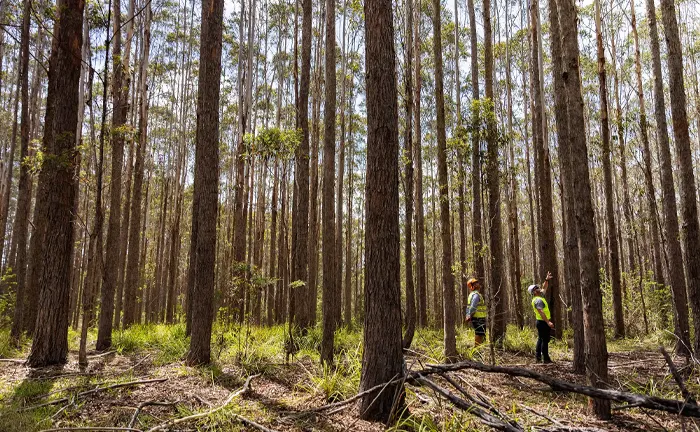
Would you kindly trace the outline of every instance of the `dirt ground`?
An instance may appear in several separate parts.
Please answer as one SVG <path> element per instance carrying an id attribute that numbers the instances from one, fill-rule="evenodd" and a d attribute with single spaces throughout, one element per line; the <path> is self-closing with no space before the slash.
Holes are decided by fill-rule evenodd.
<path id="1" fill-rule="evenodd" d="M 0 430 L 23 430 L 12 418 L 10 412 L 31 413 L 27 408 L 63 398 L 68 399 L 43 408 L 35 408 L 32 419 L 37 422 L 29 430 L 82 426 L 126 428 L 140 403 L 151 401 L 174 403 L 167 406 L 145 406 L 132 427 L 144 430 L 172 419 L 219 407 L 232 392 L 241 389 L 249 373 L 234 365 L 223 365 L 218 368 L 190 368 L 181 363 L 154 365 L 151 355 L 125 356 L 114 353 L 91 358 L 90 366 L 82 371 L 78 366 L 76 356 L 72 352 L 69 363 L 60 368 L 31 370 L 19 362 L 0 362 Z M 167 430 L 215 430 L 219 431 L 254 430 L 241 424 L 234 416 L 239 415 L 277 431 L 384 431 L 384 425 L 359 420 L 357 403 L 332 414 L 303 414 L 307 410 L 329 403 L 310 381 L 311 371 L 319 369 L 309 358 L 298 358 L 289 364 L 268 365 L 262 374 L 252 380 L 250 391 L 236 398 L 224 409 L 205 418 L 175 426 Z M 491 404 L 529 430 L 675 431 L 700 429 L 688 420 L 682 424 L 678 416 L 636 408 L 615 410 L 613 420 L 606 422 L 597 420 L 587 413 L 587 399 L 583 396 L 551 391 L 546 385 L 528 379 L 464 370 L 452 376 L 477 396 L 485 396 Z M 609 364 L 612 384 L 615 388 L 667 397 L 679 398 L 678 391 L 661 354 L 653 352 L 610 353 Z M 407 408 L 415 422 L 402 422 L 394 430 L 456 431 L 489 430 L 477 419 L 440 399 L 429 389 L 407 386 Z M 537 365 L 528 357 L 510 353 L 498 353 L 498 364 L 528 367 L 566 381 L 585 384 L 585 378 L 572 373 L 571 361 L 561 360 L 552 365 Z M 78 393 L 111 384 L 150 379 L 165 379 L 160 381 L 114 389 L 77 397 Z M 406 356 L 407 366 L 415 371 L 423 366 L 419 355 Z M 698 384 L 686 372 L 689 388 Z"/>

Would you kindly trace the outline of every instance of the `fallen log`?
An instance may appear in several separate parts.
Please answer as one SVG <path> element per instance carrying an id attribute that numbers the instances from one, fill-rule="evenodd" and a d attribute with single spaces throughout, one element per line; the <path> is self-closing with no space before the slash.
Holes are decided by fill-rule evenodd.
<path id="1" fill-rule="evenodd" d="M 581 394 L 594 398 L 603 399 L 630 404 L 635 404 L 640 407 L 677 414 L 688 417 L 700 418 L 700 406 L 689 401 L 675 400 L 643 395 L 629 392 L 610 389 L 604 389 L 567 382 L 525 368 L 489 365 L 471 361 L 464 361 L 460 363 L 436 365 L 430 365 L 424 370 L 416 372 L 414 374 L 438 374 L 446 372 L 452 372 L 467 369 L 477 370 L 488 373 L 499 373 L 514 376 L 528 378 L 547 384 L 553 390 Z"/>

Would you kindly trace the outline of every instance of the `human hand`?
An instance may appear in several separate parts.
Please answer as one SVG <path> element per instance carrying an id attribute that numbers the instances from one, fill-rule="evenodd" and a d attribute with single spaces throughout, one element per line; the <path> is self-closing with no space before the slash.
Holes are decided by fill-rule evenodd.
<path id="1" fill-rule="evenodd" d="M 472 318 L 471 316 L 467 316 L 466 318 L 466 322 L 470 322 Z"/>
<path id="2" fill-rule="evenodd" d="M 547 323 L 549 327 L 553 329 L 554 328 L 554 324 L 550 321 L 547 322 L 549 323 Z"/>
<path id="3" fill-rule="evenodd" d="M 551 273 L 551 272 L 548 271 L 547 273 L 546 280 L 547 281 L 551 280 L 553 277 Z"/>

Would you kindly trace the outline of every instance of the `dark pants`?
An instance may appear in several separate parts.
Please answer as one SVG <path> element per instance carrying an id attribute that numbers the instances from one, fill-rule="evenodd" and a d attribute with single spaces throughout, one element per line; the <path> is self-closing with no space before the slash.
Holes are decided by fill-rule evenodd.
<path id="1" fill-rule="evenodd" d="M 486 319 L 484 318 L 472 318 L 472 325 L 475 331 L 475 335 L 478 336 L 485 336 L 486 332 Z"/>
<path id="2" fill-rule="evenodd" d="M 548 345 L 551 337 L 550 332 L 550 328 L 546 322 L 538 319 L 536 325 L 538 333 L 538 338 L 536 346 L 536 358 L 538 361 L 542 360 L 547 361 L 551 361 L 548 350 Z"/>

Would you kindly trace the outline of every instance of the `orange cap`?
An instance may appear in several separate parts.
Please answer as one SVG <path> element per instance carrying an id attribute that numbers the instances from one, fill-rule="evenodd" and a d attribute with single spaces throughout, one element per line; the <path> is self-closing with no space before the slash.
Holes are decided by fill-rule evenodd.
<path id="1" fill-rule="evenodd" d="M 479 281 L 475 278 L 472 278 L 468 280 L 467 284 L 468 288 L 472 289 L 473 284 L 478 282 Z"/>

